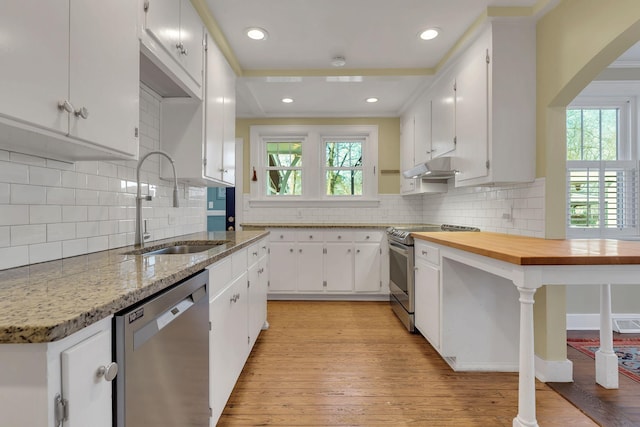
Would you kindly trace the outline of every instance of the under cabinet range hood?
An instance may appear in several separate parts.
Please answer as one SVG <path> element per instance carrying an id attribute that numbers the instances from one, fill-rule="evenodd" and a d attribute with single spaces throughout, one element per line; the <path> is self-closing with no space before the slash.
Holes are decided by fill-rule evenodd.
<path id="1" fill-rule="evenodd" d="M 438 157 L 417 165 L 410 169 L 402 172 L 405 179 L 411 179 L 418 178 L 427 179 L 444 179 L 453 177 L 456 172 L 451 165 L 451 157 Z"/>

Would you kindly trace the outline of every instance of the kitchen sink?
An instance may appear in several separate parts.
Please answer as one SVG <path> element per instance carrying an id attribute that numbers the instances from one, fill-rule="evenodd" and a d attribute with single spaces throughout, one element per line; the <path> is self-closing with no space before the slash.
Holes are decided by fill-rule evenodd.
<path id="1" fill-rule="evenodd" d="M 216 240 L 214 241 L 190 241 L 176 242 L 170 245 L 162 246 L 152 246 L 132 251 L 125 253 L 128 255 L 139 255 L 146 256 L 161 255 L 184 254 L 192 254 L 206 251 L 230 242 L 227 240 Z"/>

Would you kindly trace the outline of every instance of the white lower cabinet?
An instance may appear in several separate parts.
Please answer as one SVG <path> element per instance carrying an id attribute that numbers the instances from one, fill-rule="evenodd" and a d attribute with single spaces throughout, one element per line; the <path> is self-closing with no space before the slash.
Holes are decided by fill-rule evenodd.
<path id="1" fill-rule="evenodd" d="M 31 427 L 35 426 L 50 427 L 79 427 L 83 426 L 112 427 L 112 383 L 99 373 L 101 367 L 108 368 L 113 361 L 111 345 L 112 337 L 111 316 L 81 330 L 59 341 L 37 344 L 3 344 L 0 348 L 0 366 L 12 368 L 0 370 L 0 425 L 15 427 Z M 57 420 L 56 413 L 64 414 L 64 419 Z"/>
<path id="2" fill-rule="evenodd" d="M 364 294 L 383 295 L 388 293 L 388 270 L 384 265 L 382 251 L 384 232 L 380 230 L 350 229 L 346 228 L 302 229 L 272 229 L 270 236 L 270 266 L 269 293 L 272 298 L 295 297 L 299 295 L 349 295 Z"/>
<path id="3" fill-rule="evenodd" d="M 441 298 L 439 256 L 438 249 L 416 241 L 415 248 L 415 326 L 430 343 L 435 349 L 440 350 L 441 304 Z"/>
<path id="4" fill-rule="evenodd" d="M 209 342 L 210 348 L 210 404 L 212 411 L 211 426 L 215 426 L 221 415 L 260 331 L 266 323 L 267 297 L 268 251 L 267 238 L 239 251 L 208 267 L 210 280 L 210 318 L 211 326 Z"/>

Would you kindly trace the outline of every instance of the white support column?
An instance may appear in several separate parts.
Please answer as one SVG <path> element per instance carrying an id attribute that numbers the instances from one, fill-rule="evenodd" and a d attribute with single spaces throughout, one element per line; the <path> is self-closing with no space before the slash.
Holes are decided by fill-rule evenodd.
<path id="1" fill-rule="evenodd" d="M 619 385 L 618 382 L 618 358 L 613 349 L 612 315 L 611 312 L 611 284 L 601 285 L 600 308 L 600 349 L 595 353 L 596 367 L 596 382 L 605 388 L 610 389 L 617 389 Z"/>
<path id="2" fill-rule="evenodd" d="M 517 287 L 520 294 L 520 332 L 519 365 L 519 390 L 518 415 L 513 421 L 513 427 L 538 427 L 536 416 L 535 389 L 535 363 L 534 340 L 534 325 L 533 312 L 534 296 L 536 289 Z"/>

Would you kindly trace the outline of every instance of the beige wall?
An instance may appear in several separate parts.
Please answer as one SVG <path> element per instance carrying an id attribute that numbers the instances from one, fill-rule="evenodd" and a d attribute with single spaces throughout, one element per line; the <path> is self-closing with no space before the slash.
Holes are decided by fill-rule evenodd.
<path id="1" fill-rule="evenodd" d="M 249 193 L 249 174 L 251 170 L 250 159 L 250 126 L 255 125 L 377 125 L 379 138 L 378 145 L 378 192 L 384 194 L 399 194 L 400 177 L 398 172 L 399 168 L 400 142 L 400 118 L 297 118 L 293 119 L 281 118 L 275 119 L 236 119 L 236 137 L 244 140 L 243 161 L 243 170 L 245 174 L 243 193 Z M 385 171 L 395 171 L 395 173 L 389 173 Z"/>
<path id="2" fill-rule="evenodd" d="M 550 238 L 563 238 L 565 234 L 565 170 L 566 148 L 565 107 L 607 66 L 627 49 L 640 40 L 640 0 L 561 0 L 560 4 L 539 20 L 537 29 L 537 177 L 546 177 L 545 206 L 545 237 Z M 563 287 L 552 290 L 540 290 L 536 297 L 536 353 L 547 360 L 561 360 L 566 358 L 565 327 L 566 294 Z"/>

